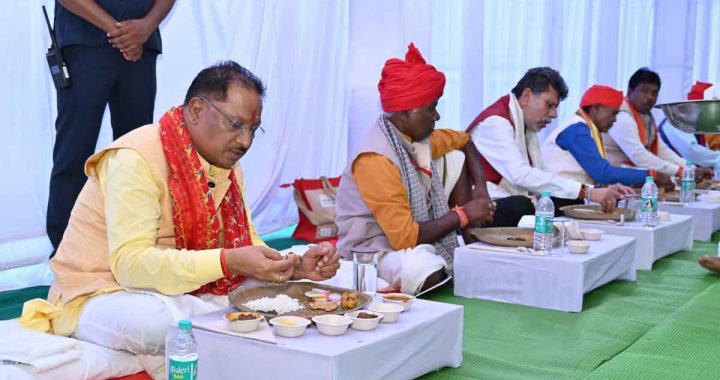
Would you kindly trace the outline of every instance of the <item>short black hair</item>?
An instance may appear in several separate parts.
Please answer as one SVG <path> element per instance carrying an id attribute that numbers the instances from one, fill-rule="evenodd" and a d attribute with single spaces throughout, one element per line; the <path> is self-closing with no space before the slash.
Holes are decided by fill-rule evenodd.
<path id="1" fill-rule="evenodd" d="M 656 84 L 660 89 L 661 84 L 660 76 L 655 72 L 646 67 L 642 67 L 632 74 L 630 78 L 628 83 L 628 87 L 629 91 L 635 90 L 634 88 L 643 83 L 651 83 Z"/>
<path id="2" fill-rule="evenodd" d="M 236 62 L 230 60 L 218 62 L 202 70 L 198 74 L 193 80 L 186 94 L 184 104 L 188 105 L 190 100 L 195 97 L 201 96 L 220 101 L 226 100 L 227 90 L 231 83 L 236 83 L 246 88 L 256 91 L 261 98 L 265 96 L 265 89 L 264 85 L 260 79 L 247 69 Z"/>
<path id="3" fill-rule="evenodd" d="M 519 98 L 525 88 L 530 88 L 533 94 L 538 94 L 548 90 L 548 86 L 552 86 L 559 94 L 560 100 L 564 100 L 568 94 L 568 87 L 559 72 L 549 67 L 536 67 L 528 70 L 512 90 L 512 93 Z"/>

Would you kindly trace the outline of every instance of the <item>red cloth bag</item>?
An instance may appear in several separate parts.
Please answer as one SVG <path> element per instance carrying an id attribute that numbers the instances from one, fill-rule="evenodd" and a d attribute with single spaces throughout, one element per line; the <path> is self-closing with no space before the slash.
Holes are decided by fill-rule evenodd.
<path id="1" fill-rule="evenodd" d="M 299 223 L 292 236 L 293 238 L 315 243 L 325 241 L 329 241 L 333 243 L 337 242 L 337 227 L 335 223 L 335 202 L 336 194 L 340 181 L 340 177 L 327 178 L 323 176 L 318 179 L 297 179 L 291 184 L 285 184 L 280 187 L 287 187 L 292 186 L 294 190 L 294 199 L 298 207 Z"/>

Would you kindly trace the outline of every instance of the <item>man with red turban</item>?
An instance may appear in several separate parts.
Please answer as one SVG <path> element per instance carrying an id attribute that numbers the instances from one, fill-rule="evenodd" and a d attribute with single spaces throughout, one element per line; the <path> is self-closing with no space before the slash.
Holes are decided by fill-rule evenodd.
<path id="1" fill-rule="evenodd" d="M 416 47 L 410 43 L 405 60 L 394 58 L 385 63 L 378 86 L 382 107 L 384 112 L 370 128 L 342 176 L 336 199 L 336 223 L 338 227 L 338 250 L 345 258 L 351 258 L 351 251 L 358 248 L 371 249 L 380 252 L 378 259 L 378 276 L 388 284 L 387 288 L 413 294 L 436 285 L 452 272 L 453 253 L 458 244 L 456 231 L 492 221 L 495 206 L 488 196 L 478 152 L 468 135 L 460 131 L 435 129 L 435 124 L 440 118 L 436 108 L 445 86 L 445 75 L 431 65 L 427 64 Z"/>
<path id="2" fill-rule="evenodd" d="M 696 81 L 696 82 L 691 88 L 687 96 L 687 100 L 705 100 L 704 92 L 713 85 L 710 83 L 700 81 Z"/>
<path id="3" fill-rule="evenodd" d="M 644 184 L 646 176 L 650 175 L 654 177 L 659 186 L 671 190 L 675 187 L 668 175 L 651 170 L 627 168 L 614 166 L 608 162 L 601 134 L 607 132 L 612 126 L 615 121 L 623 100 L 623 93 L 609 86 L 599 85 L 594 85 L 585 92 L 581 100 L 580 107 L 574 114 L 558 126 L 548 137 L 543 144 L 542 153 L 546 169 L 584 183 L 597 184 L 608 184 L 619 183 L 630 186 Z"/>
<path id="4" fill-rule="evenodd" d="M 660 123 L 658 128 L 661 136 L 664 142 L 679 155 L 699 166 L 710 167 L 714 167 L 720 157 L 720 153 L 707 148 L 705 144 L 705 135 L 700 135 L 696 136 L 679 130 L 672 125 L 669 120 L 665 119 Z M 705 91 L 713 84 L 697 81 L 690 90 L 687 96 L 687 100 L 703 100 Z"/>

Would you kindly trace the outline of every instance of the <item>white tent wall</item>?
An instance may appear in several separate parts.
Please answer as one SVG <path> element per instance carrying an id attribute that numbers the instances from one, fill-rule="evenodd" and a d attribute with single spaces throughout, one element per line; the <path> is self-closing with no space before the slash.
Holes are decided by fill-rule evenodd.
<path id="1" fill-rule="evenodd" d="M 383 63 L 390 57 L 403 57 L 408 43 L 413 40 L 427 58 L 448 76 L 447 86 L 439 107 L 442 115 L 438 127 L 464 129 L 479 111 L 510 90 L 526 69 L 543 64 L 557 68 L 566 79 L 571 92 L 560 108 L 558 121 L 572 113 L 586 87 L 599 82 L 625 90 L 629 75 L 641 65 L 658 71 L 663 79 L 660 101 L 681 100 L 694 80 L 720 82 L 720 0 L 419 0 L 248 0 L 179 0 L 162 25 L 163 53 L 157 60 L 158 85 L 155 120 L 170 107 L 180 103 L 191 80 L 199 70 L 219 60 L 232 59 L 254 71 L 268 87 L 262 122 L 267 132 L 242 160 L 246 181 L 246 195 L 259 230 L 264 233 L 297 221 L 290 190 L 277 187 L 296 178 L 340 174 L 362 135 L 380 113 L 377 85 Z M 3 118 L 0 167 L 7 179 L 0 196 L 0 290 L 48 282 L 51 277 L 46 267 L 46 258 L 51 249 L 45 234 L 45 215 L 54 138 L 55 94 L 43 55 L 50 44 L 39 5 L 46 5 L 52 16 L 53 0 L 7 0 L 0 18 L 1 84 L 0 101 Z M 110 143 L 109 118 L 104 119 L 98 149 Z"/>
<path id="2" fill-rule="evenodd" d="M 246 195 L 260 232 L 264 232 L 291 224 L 296 217 L 291 190 L 277 187 L 298 177 L 314 177 L 340 174 L 346 161 L 348 92 L 347 88 L 349 3 L 342 1 L 197 1 L 179 0 L 162 25 L 163 54 L 159 56 L 157 66 L 158 88 L 154 116 L 156 120 L 170 107 L 181 103 L 192 78 L 203 68 L 220 60 L 232 59 L 249 68 L 262 79 L 267 87 L 263 116 L 263 126 L 267 133 L 255 141 L 251 150 L 242 160 L 246 182 Z M 54 138 L 55 94 L 43 56 L 50 42 L 39 7 L 45 4 L 53 15 L 54 1 L 9 1 L 0 19 L 3 33 L 0 46 L 6 53 L 0 67 L 6 74 L 0 93 L 6 118 L 0 147 L 3 152 L 0 168 L 12 179 L 3 187 L 0 207 L 3 211 L 0 219 L 0 270 L 41 261 L 33 272 L 0 271 L 0 290 L 15 288 L 48 282 L 46 263 L 51 248 L 45 233 L 45 217 Z M 112 142 L 107 112 L 97 147 L 102 148 Z"/>

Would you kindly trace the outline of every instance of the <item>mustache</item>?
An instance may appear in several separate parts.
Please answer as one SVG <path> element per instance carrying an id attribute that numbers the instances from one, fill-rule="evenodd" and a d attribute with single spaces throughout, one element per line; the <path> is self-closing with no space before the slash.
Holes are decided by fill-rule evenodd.
<path id="1" fill-rule="evenodd" d="M 246 148 L 230 148 L 230 151 L 234 153 L 237 153 L 241 155 L 245 155 L 247 153 L 248 149 Z"/>

